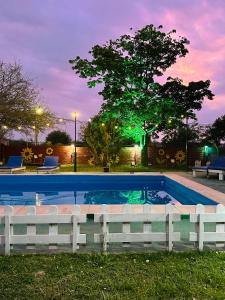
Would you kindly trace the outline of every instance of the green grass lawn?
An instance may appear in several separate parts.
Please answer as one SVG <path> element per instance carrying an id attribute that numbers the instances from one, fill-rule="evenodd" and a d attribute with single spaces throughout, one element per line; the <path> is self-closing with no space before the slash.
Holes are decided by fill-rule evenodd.
<path id="1" fill-rule="evenodd" d="M 129 165 L 119 165 L 117 166 L 111 166 L 110 168 L 110 172 L 152 172 L 181 171 L 185 171 L 185 166 L 170 168 L 151 166 L 147 167 L 143 166 L 138 166 L 132 167 Z M 77 167 L 77 171 L 80 172 L 103 172 L 103 168 L 100 166 L 79 165 L 78 165 Z M 72 163 L 67 165 L 61 165 L 59 170 L 56 172 L 73 172 L 73 167 Z M 28 166 L 30 165 L 26 166 L 27 171 L 32 172 L 36 170 L 36 166 Z"/>
<path id="2" fill-rule="evenodd" d="M 84 254 L 74 255 L 70 254 L 46 255 L 28 255 L 22 256 L 0 257 L 0 299 L 138 299 L 142 300 L 147 299 L 225 299 L 225 253 L 201 253 L 192 252 L 185 253 L 116 254 L 104 255 Z"/>

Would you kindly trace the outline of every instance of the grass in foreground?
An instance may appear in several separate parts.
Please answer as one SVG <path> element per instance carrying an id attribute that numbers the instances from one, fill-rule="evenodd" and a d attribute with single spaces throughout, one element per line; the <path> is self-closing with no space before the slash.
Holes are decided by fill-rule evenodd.
<path id="1" fill-rule="evenodd" d="M 32 255 L 22 256 L 0 257 L 0 298 L 3 299 L 142 299 L 224 299 L 225 291 L 225 253 L 213 253 L 182 253 L 176 254 L 162 253 L 140 254 L 111 254 L 106 256 L 102 255 L 86 254 L 72 255 L 68 254 L 48 255 Z"/>
<path id="2" fill-rule="evenodd" d="M 167 168 L 158 166 L 151 166 L 147 167 L 139 165 L 135 167 L 133 167 L 129 165 L 119 165 L 115 166 L 111 166 L 110 168 L 110 172 L 169 172 L 185 171 L 185 167 L 184 166 L 171 168 Z M 78 165 L 77 167 L 77 171 L 80 172 L 103 172 L 103 167 L 99 166 L 82 165 Z M 70 164 L 66 164 L 68 165 L 61 165 L 59 170 L 55 172 L 73 172 L 74 165 Z M 36 166 L 27 165 L 26 167 L 26 171 L 31 172 L 36 172 Z"/>

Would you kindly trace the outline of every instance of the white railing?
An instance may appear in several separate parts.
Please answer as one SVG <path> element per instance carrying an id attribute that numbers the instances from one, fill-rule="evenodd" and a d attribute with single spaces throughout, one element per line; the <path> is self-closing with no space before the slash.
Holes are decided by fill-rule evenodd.
<path id="1" fill-rule="evenodd" d="M 189 240 L 196 243 L 199 250 L 202 251 L 204 247 L 204 243 L 210 242 L 211 243 L 215 243 L 216 248 L 217 247 L 224 247 L 225 239 L 225 208 L 223 205 L 219 204 L 215 207 L 215 212 L 213 213 L 209 213 L 205 212 L 205 207 L 200 204 L 196 206 L 196 210 L 194 214 L 190 214 L 190 222 L 195 223 L 195 232 L 190 232 L 189 236 Z M 208 223 L 216 224 L 216 231 L 214 232 L 209 232 L 205 231 L 205 224 Z"/>
<path id="2" fill-rule="evenodd" d="M 112 243 L 123 243 L 123 246 L 128 247 L 130 246 L 130 243 L 142 243 L 146 246 L 153 242 L 163 242 L 167 243 L 169 252 L 173 247 L 173 243 L 180 240 L 180 232 L 173 232 L 173 222 L 180 221 L 180 215 L 174 213 L 174 206 L 170 205 L 165 205 L 165 213 L 152 213 L 152 206 L 148 205 L 143 205 L 143 213 L 135 213 L 131 211 L 131 205 L 124 205 L 122 213 L 116 214 L 108 213 L 108 205 L 103 205 L 99 214 L 95 214 L 94 221 L 99 223 L 100 221 L 102 232 L 99 234 L 95 234 L 94 239 L 95 243 L 102 243 L 103 247 L 103 252 L 106 252 L 109 244 Z M 152 222 L 164 222 L 166 226 L 166 232 L 152 232 Z M 110 223 L 122 223 L 122 233 L 109 233 L 109 227 Z M 139 222 L 143 223 L 143 232 L 131 232 L 130 226 L 132 222 Z"/>
<path id="3" fill-rule="evenodd" d="M 35 253 L 42 245 L 47 246 L 47 251 L 52 251 L 60 249 L 60 246 L 65 245 L 70 248 L 71 252 L 76 252 L 80 245 L 87 245 L 86 234 L 91 234 L 94 238 L 94 243 L 101 245 L 103 252 L 107 252 L 111 244 L 120 244 L 124 247 L 131 247 L 133 243 L 140 243 L 144 247 L 148 247 L 155 242 L 162 242 L 167 245 L 167 250 L 172 251 L 175 242 L 181 242 L 181 232 L 174 232 L 174 222 L 179 222 L 182 218 L 182 213 L 177 213 L 177 208 L 172 205 L 166 205 L 164 211 L 159 213 L 155 207 L 150 205 L 142 205 L 142 212 L 135 212 L 132 205 L 124 205 L 121 211 L 116 213 L 110 213 L 108 205 L 102 205 L 100 209 L 99 213 L 94 214 L 94 222 L 100 224 L 100 232 L 95 232 L 96 228 L 92 223 L 88 222 L 87 214 L 81 214 L 79 205 L 74 205 L 71 213 L 65 214 L 59 214 L 57 206 L 50 206 L 47 214 L 36 214 L 36 207 L 32 206 L 26 208 L 26 212 L 22 215 L 14 214 L 14 208 L 6 205 L 4 215 L 0 216 L 0 224 L 4 227 L 4 231 L 0 238 L 0 244 L 4 249 L 4 254 L 9 255 L 13 249 L 17 246 L 23 245 L 28 250 Z M 189 233 L 189 242 L 195 242 L 200 252 L 204 247 L 204 243 L 214 243 L 218 247 L 225 246 L 225 207 L 219 204 L 215 207 L 213 212 L 208 213 L 203 205 L 197 205 L 194 213 L 187 214 L 191 224 L 195 222 L 195 231 Z M 68 233 L 59 234 L 59 225 L 68 223 L 71 227 Z M 153 230 L 152 226 L 156 221 L 164 224 L 165 229 L 160 232 Z M 48 225 L 48 230 L 47 234 L 40 234 L 36 226 L 44 224 Z M 216 232 L 207 232 L 205 229 L 205 223 L 211 223 L 215 224 Z M 16 234 L 15 229 L 15 225 L 24 225 L 26 229 L 24 234 Z M 111 225 L 116 223 L 122 224 L 120 232 L 111 232 Z M 80 224 L 88 224 L 87 233 L 81 233 Z M 136 222 L 141 224 L 135 232 L 132 231 L 131 225 Z"/>
<path id="4" fill-rule="evenodd" d="M 1 224 L 4 224 L 4 235 L 0 235 L 0 240 L 4 247 L 4 251 L 5 255 L 9 255 L 12 248 L 17 245 L 26 245 L 28 249 L 37 249 L 39 245 L 49 245 L 48 249 L 52 250 L 57 249 L 57 245 L 70 245 L 72 249 L 72 252 L 74 252 L 79 248 L 79 244 L 86 244 L 86 235 L 80 233 L 80 224 L 86 222 L 86 215 L 80 214 L 79 206 L 74 206 L 72 214 L 65 215 L 61 214 L 58 214 L 58 210 L 57 206 L 53 206 L 49 208 L 49 213 L 44 215 L 36 215 L 36 207 L 31 206 L 27 208 L 27 215 L 13 215 L 13 207 L 7 206 L 5 209 L 5 216 L 1 216 L 0 221 Z M 71 234 L 59 234 L 58 229 L 58 224 L 72 224 L 72 229 Z M 48 234 L 37 234 L 36 229 L 36 225 L 44 224 L 49 225 L 49 229 Z M 27 230 L 25 234 L 14 234 L 14 226 L 19 224 L 26 225 Z"/>

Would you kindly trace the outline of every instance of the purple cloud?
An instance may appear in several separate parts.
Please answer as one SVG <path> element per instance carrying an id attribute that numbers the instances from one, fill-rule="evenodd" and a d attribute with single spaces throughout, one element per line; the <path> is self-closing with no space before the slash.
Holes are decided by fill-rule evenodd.
<path id="1" fill-rule="evenodd" d="M 84 80 L 78 78 L 71 69 L 68 60 L 78 55 L 86 57 L 91 47 L 98 43 L 103 43 L 107 40 L 128 32 L 129 28 L 139 29 L 147 24 L 163 25 L 165 30 L 177 29 L 177 34 L 186 36 L 191 42 L 189 49 L 190 53 L 184 58 L 178 60 L 177 64 L 167 71 L 166 75 L 180 76 L 185 81 L 208 79 L 212 80 L 212 89 L 216 96 L 214 102 L 206 101 L 202 111 L 198 114 L 200 123 L 211 122 L 225 111 L 225 85 L 224 81 L 225 55 L 225 2 L 221 0 L 194 0 L 188 1 L 184 0 L 158 1 L 141 0 L 137 1 L 133 0 L 116 1 L 112 0 L 88 0 L 84 1 L 78 0 L 53 1 L 47 0 L 42 4 L 37 0 L 10 0 L 0 2 L 0 59 L 7 61 L 19 61 L 24 67 L 25 73 L 29 75 L 41 89 L 42 96 L 51 109 L 58 115 L 64 117 L 70 117 L 71 110 L 80 110 L 82 119 L 86 120 L 98 111 L 102 101 L 97 90 L 88 89 Z"/>

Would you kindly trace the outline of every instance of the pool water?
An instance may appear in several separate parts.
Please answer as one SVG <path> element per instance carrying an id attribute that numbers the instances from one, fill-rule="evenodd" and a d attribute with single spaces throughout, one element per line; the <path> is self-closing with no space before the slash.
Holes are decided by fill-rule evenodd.
<path id="1" fill-rule="evenodd" d="M 0 177 L 0 205 L 46 205 L 69 204 L 149 204 L 153 205 L 160 204 L 169 204 L 195 205 L 199 203 L 206 205 L 217 205 L 215 201 L 211 200 L 192 190 L 187 188 L 175 181 L 163 176 L 131 175 L 29 175 L 5 175 Z"/>

